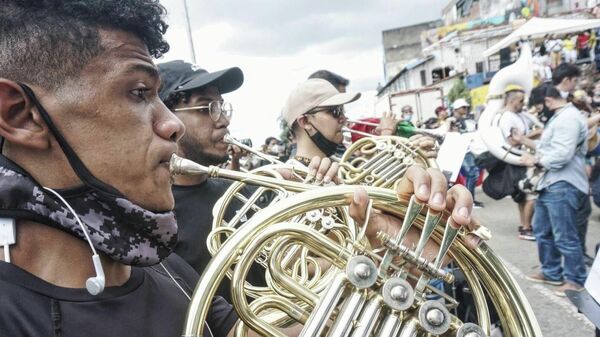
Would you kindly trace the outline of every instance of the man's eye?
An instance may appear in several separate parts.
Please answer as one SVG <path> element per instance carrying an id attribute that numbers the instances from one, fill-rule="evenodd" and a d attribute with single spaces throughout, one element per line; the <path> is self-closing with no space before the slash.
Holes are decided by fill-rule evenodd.
<path id="1" fill-rule="evenodd" d="M 142 100 L 146 100 L 147 96 L 147 94 L 149 91 L 149 89 L 145 88 L 139 88 L 141 89 L 136 89 L 131 92 L 140 99 Z"/>

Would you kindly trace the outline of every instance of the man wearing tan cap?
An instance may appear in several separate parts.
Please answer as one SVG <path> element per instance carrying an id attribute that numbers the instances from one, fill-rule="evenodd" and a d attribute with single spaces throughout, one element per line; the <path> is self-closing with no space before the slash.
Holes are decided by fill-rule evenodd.
<path id="1" fill-rule="evenodd" d="M 288 125 L 297 145 L 297 151 L 293 160 L 307 166 L 313 157 L 328 157 L 334 154 L 338 145 L 342 143 L 343 138 L 342 129 L 347 120 L 344 111 L 344 105 L 355 101 L 360 97 L 360 93 L 341 93 L 330 83 L 322 79 L 308 79 L 296 87 L 290 94 L 282 111 L 282 117 Z M 337 168 L 332 165 L 332 169 Z"/>

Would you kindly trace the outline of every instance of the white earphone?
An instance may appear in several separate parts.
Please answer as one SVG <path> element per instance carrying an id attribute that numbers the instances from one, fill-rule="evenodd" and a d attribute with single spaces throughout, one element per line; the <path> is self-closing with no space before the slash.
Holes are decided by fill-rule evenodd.
<path id="1" fill-rule="evenodd" d="M 97 253 L 92 243 L 88 233 L 85 227 L 76 213 L 66 201 L 57 192 L 50 188 L 44 187 L 44 189 L 51 192 L 55 195 L 66 205 L 69 210 L 74 216 L 76 220 L 81 228 L 90 247 L 93 253 L 92 259 L 96 275 L 95 277 L 91 277 L 86 280 L 86 288 L 89 293 L 94 296 L 99 294 L 103 292 L 105 285 L 105 276 L 99 255 Z"/>

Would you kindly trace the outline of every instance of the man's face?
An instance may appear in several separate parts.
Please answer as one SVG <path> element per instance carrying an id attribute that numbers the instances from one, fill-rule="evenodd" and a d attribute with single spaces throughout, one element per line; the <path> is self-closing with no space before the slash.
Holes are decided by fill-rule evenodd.
<path id="1" fill-rule="evenodd" d="M 156 68 L 144 43 L 133 35 L 120 31 L 100 31 L 100 35 L 105 51 L 90 61 L 82 70 L 79 78 L 70 81 L 55 92 L 43 94 L 43 88 L 35 88 L 41 103 L 48 111 L 58 128 L 74 150 L 92 173 L 99 179 L 121 191 L 127 198 L 145 208 L 156 211 L 172 210 L 174 204 L 170 186 L 169 158 L 176 150 L 176 142 L 184 132 L 184 126 L 164 105 L 158 96 L 160 82 Z M 64 162 L 64 172 L 54 178 L 53 184 L 71 186 L 80 184 L 74 176 L 56 141 L 52 139 L 51 148 L 54 156 Z M 42 172 L 38 175 L 54 174 Z"/>
<path id="2" fill-rule="evenodd" d="M 571 78 L 566 78 L 563 80 L 565 84 L 564 88 L 565 88 L 567 92 L 573 92 L 578 83 L 578 78 L 576 77 L 569 77 Z"/>
<path id="3" fill-rule="evenodd" d="M 457 117 L 464 117 L 467 113 L 467 107 L 461 107 L 454 110 L 454 111 Z"/>
<path id="4" fill-rule="evenodd" d="M 342 144 L 343 140 L 343 136 L 342 129 L 345 125 L 347 121 L 346 115 L 342 113 L 339 117 L 334 117 L 333 114 L 328 111 L 320 111 L 313 114 L 307 114 L 307 120 L 317 129 L 329 140 L 334 142 L 338 144 Z"/>
<path id="5" fill-rule="evenodd" d="M 207 110 L 192 110 L 188 111 L 177 112 L 177 115 L 186 126 L 187 131 L 178 144 L 182 153 L 186 158 L 204 165 L 216 165 L 226 162 L 229 158 L 227 150 L 229 145 L 223 141 L 224 136 L 229 133 L 228 127 L 231 122 L 222 114 L 217 121 L 213 121 Z M 207 106 L 212 102 L 217 102 L 215 104 L 220 104 L 223 100 L 221 95 L 216 87 L 208 87 L 192 91 L 189 99 L 185 102 L 181 102 L 173 108 L 181 108 L 199 106 Z"/>
<path id="6" fill-rule="evenodd" d="M 438 117 L 441 119 L 446 119 L 448 116 L 448 112 L 445 108 L 444 110 L 440 110 L 438 113 Z"/>
<path id="7" fill-rule="evenodd" d="M 554 111 L 563 106 L 565 101 L 563 99 L 559 99 L 547 96 L 544 99 L 546 107 L 551 111 Z"/>
<path id="8" fill-rule="evenodd" d="M 403 119 L 408 121 L 412 120 L 413 114 L 412 108 L 410 107 L 406 107 L 402 109 L 402 117 Z"/>
<path id="9" fill-rule="evenodd" d="M 518 92 L 514 94 L 514 95 L 511 99 L 511 108 L 513 112 L 521 112 L 523 109 L 525 97 L 524 93 L 520 92 Z"/>

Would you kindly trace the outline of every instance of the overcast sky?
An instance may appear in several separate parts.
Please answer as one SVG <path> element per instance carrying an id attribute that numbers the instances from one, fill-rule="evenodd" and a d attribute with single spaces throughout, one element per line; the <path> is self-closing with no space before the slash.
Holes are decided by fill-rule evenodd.
<path id="1" fill-rule="evenodd" d="M 230 130 L 235 138 L 252 138 L 256 148 L 268 136 L 279 134 L 277 118 L 290 90 L 316 70 L 329 69 L 351 80 L 349 91 L 363 91 L 363 98 L 348 107 L 352 116 L 372 116 L 375 89 L 379 81 L 383 83 L 383 63 L 382 30 L 414 24 L 439 18 L 447 0 L 292 0 L 257 0 L 253 1 L 225 0 L 214 1 L 198 0 L 188 0 L 197 64 L 210 71 L 236 66 L 241 68 L 245 76 L 244 85 L 236 91 L 225 95 L 225 99 L 233 104 L 234 112 Z M 166 37 L 172 48 L 158 63 L 176 59 L 192 61 L 185 23 L 183 0 L 161 0 L 162 4 L 167 8 L 169 29 Z"/>

